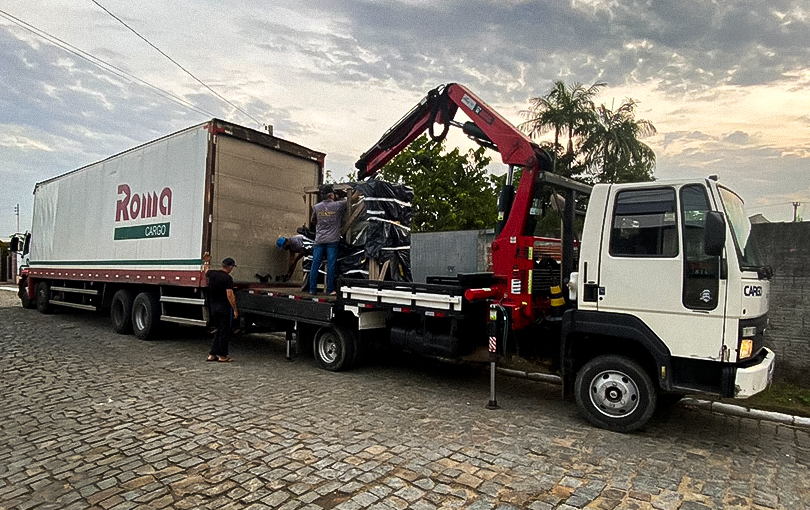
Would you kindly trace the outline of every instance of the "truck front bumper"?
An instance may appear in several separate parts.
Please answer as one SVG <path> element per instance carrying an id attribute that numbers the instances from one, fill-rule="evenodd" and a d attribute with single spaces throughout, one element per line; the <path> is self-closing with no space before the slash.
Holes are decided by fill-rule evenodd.
<path id="1" fill-rule="evenodd" d="M 775 365 L 775 353 L 764 347 L 765 355 L 761 362 L 755 365 L 744 368 L 739 368 L 736 370 L 735 381 L 734 398 L 743 399 L 754 395 L 766 389 L 772 383 L 773 373 Z"/>

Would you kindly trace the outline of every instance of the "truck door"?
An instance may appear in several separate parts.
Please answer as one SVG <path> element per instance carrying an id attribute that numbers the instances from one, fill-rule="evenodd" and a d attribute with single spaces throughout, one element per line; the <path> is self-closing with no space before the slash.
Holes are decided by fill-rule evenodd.
<path id="1" fill-rule="evenodd" d="M 705 214 L 710 208 L 706 188 L 699 184 L 679 187 L 621 188 L 610 196 L 604 224 L 603 239 L 607 241 L 607 249 L 603 246 L 599 275 L 597 310 L 638 316 L 666 345 L 672 355 L 705 359 L 718 359 L 721 355 L 724 322 L 725 282 L 720 280 L 719 258 L 705 256 L 703 248 Z"/>

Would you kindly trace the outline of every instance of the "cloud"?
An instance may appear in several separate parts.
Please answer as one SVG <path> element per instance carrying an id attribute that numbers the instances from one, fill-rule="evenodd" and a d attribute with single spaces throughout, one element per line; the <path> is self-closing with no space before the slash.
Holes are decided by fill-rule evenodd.
<path id="1" fill-rule="evenodd" d="M 90 2 L 10 0 L 3 9 L 196 106 L 193 110 L 124 76 L 110 74 L 2 19 L 0 25 L 0 109 L 9 134 L 0 147 L 11 168 L 41 180 L 217 116 L 253 128 L 272 123 L 277 135 L 327 153 L 327 168 L 340 175 L 351 171 L 355 160 L 432 87 L 454 81 L 467 85 L 483 99 L 516 124 L 529 98 L 547 93 L 554 80 L 585 83 L 607 81 L 599 102 L 630 97 L 640 100 L 639 117 L 653 121 L 660 135 L 646 140 L 657 152 L 659 178 L 718 173 L 729 183 L 758 198 L 764 192 L 785 195 L 783 173 L 797 179 L 796 189 L 808 191 L 800 171 L 810 160 L 810 121 L 800 105 L 810 104 L 810 12 L 804 2 L 793 0 L 734 0 L 663 2 L 624 0 L 446 0 L 336 1 L 292 0 L 282 3 L 233 4 L 203 0 L 190 13 L 188 4 L 132 1 L 109 8 L 219 93 L 250 114 L 249 118 L 218 98 Z M 774 180 L 774 186 L 753 185 L 753 177 Z M 22 194 L 28 200 L 31 186 L 24 184 Z"/>
<path id="2" fill-rule="evenodd" d="M 736 131 L 724 137 L 724 141 L 732 144 L 741 145 L 745 145 L 749 140 L 748 134 L 741 131 Z"/>

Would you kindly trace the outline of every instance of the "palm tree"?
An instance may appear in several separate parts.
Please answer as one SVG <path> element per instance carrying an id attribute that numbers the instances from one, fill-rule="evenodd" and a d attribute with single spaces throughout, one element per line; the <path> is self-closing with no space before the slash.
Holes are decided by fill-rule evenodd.
<path id="1" fill-rule="evenodd" d="M 570 164 L 574 158 L 574 138 L 579 135 L 579 130 L 582 126 L 593 122 L 595 109 L 593 99 L 601 87 L 607 85 L 602 82 L 597 82 L 587 88 L 578 82 L 568 86 L 562 81 L 556 81 L 553 85 L 552 90 L 546 95 L 530 99 L 530 108 L 520 112 L 527 120 L 518 126 L 532 138 L 554 130 L 554 153 L 564 156 L 565 160 L 564 168 L 569 169 L 565 173 L 570 174 Z M 568 139 L 567 147 L 564 153 L 559 142 L 560 135 L 567 135 Z"/>
<path id="2" fill-rule="evenodd" d="M 641 138 L 658 133 L 651 121 L 635 118 L 635 111 L 638 104 L 635 100 L 628 98 L 614 111 L 603 104 L 596 109 L 596 114 L 592 121 L 582 126 L 581 131 L 584 140 L 581 146 L 581 151 L 585 157 L 585 163 L 592 175 L 595 182 L 636 182 L 653 180 L 652 174 L 655 167 L 655 153 L 649 146 L 640 141 Z"/>

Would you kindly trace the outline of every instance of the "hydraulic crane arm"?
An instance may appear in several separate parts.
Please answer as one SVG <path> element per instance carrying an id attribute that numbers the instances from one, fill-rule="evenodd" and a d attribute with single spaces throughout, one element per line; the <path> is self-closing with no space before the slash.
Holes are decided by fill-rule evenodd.
<path id="1" fill-rule="evenodd" d="M 450 126 L 460 127 L 473 140 L 500 153 L 502 161 L 509 166 L 506 183 L 499 196 L 496 238 L 491 245 L 495 282 L 487 289 L 468 289 L 468 299 L 497 299 L 499 305 L 511 309 L 511 328 L 518 330 L 530 326 L 543 311 L 543 300 L 535 300 L 532 291 L 534 232 L 534 219 L 532 205 L 540 185 L 550 184 L 567 188 L 563 238 L 563 268 L 565 277 L 573 270 L 573 225 L 575 192 L 588 192 L 588 186 L 554 174 L 551 156 L 461 84 L 450 83 L 430 91 L 424 99 L 382 136 L 356 163 L 360 179 L 372 177 L 389 161 L 427 130 L 434 140 L 440 141 L 446 136 Z M 517 190 L 513 187 L 511 178 L 514 167 L 523 167 L 523 173 Z M 472 120 L 463 124 L 453 120 L 459 108 Z M 433 128 L 437 124 L 443 125 L 442 131 L 436 135 Z"/>
<path id="2" fill-rule="evenodd" d="M 360 157 L 355 166 L 359 171 L 358 177 L 362 179 L 373 176 L 391 159 L 426 130 L 434 140 L 440 140 L 445 137 L 451 125 L 462 127 L 463 131 L 474 140 L 500 152 L 504 164 L 522 166 L 528 168 L 537 167 L 540 159 L 550 163 L 549 155 L 465 87 L 454 82 L 431 90 L 423 100 L 383 135 L 381 139 L 370 149 Z M 472 121 L 461 124 L 452 120 L 460 107 Z M 434 124 L 444 124 L 440 134 L 434 133 Z"/>

